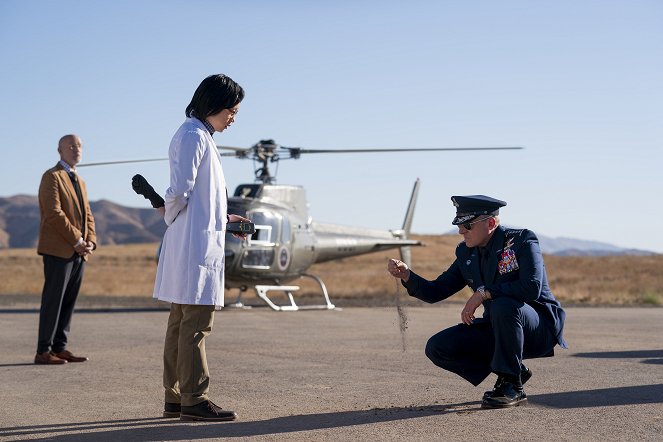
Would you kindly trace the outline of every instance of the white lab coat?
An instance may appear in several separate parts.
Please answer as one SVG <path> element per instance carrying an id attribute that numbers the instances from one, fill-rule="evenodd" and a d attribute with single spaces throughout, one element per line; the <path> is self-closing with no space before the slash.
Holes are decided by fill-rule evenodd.
<path id="1" fill-rule="evenodd" d="M 219 154 L 212 137 L 202 123 L 194 118 L 187 118 L 175 134 L 169 147 L 170 185 L 165 196 L 165 221 L 168 226 L 164 236 L 159 259 L 153 297 L 163 301 L 181 304 L 214 305 L 224 306 L 225 233 L 227 217 L 227 198 L 226 185 Z"/>

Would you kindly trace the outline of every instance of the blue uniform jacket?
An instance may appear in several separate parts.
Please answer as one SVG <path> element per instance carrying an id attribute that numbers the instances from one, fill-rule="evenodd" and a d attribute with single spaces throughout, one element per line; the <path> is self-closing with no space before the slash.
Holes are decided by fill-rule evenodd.
<path id="1" fill-rule="evenodd" d="M 489 244 L 490 249 L 489 254 L 488 267 L 491 277 L 486 281 L 482 281 L 478 247 L 468 248 L 463 241 L 456 248 L 456 259 L 449 269 L 432 281 L 427 280 L 411 271 L 410 279 L 402 284 L 407 288 L 409 295 L 429 303 L 433 303 L 446 299 L 467 286 L 474 290 L 483 285 L 494 299 L 505 296 L 522 301 L 534 308 L 553 331 L 559 345 L 563 348 L 568 348 L 563 336 L 565 312 L 555 298 L 549 287 L 543 259 L 536 234 L 526 229 L 518 230 L 498 226 Z M 490 301 L 484 301 L 484 318 L 488 318 L 490 310 Z"/>

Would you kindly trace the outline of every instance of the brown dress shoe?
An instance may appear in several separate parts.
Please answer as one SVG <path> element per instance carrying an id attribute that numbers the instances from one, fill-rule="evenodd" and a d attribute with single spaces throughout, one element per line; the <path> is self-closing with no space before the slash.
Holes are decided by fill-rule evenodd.
<path id="1" fill-rule="evenodd" d="M 66 350 L 62 351 L 54 354 L 56 357 L 64 360 L 68 362 L 84 362 L 88 360 L 88 358 L 83 356 L 77 356 L 73 355 L 70 351 Z"/>
<path id="2" fill-rule="evenodd" d="M 59 365 L 68 363 L 67 361 L 56 356 L 50 351 L 45 352 L 36 354 L 34 361 L 35 364 L 54 365 Z"/>

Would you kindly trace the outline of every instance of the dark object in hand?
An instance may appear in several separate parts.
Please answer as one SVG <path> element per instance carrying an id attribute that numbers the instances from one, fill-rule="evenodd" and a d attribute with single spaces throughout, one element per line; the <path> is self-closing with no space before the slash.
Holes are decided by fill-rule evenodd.
<path id="1" fill-rule="evenodd" d="M 149 200 L 153 208 L 159 208 L 165 206 L 165 202 L 163 198 L 158 194 L 157 194 L 153 188 L 142 175 L 136 174 L 132 179 L 132 187 L 135 192 L 140 195 Z"/>
<path id="2" fill-rule="evenodd" d="M 250 235 L 255 233 L 255 227 L 254 223 L 246 222 L 230 222 L 226 224 L 226 228 L 227 232 L 231 233 L 244 234 Z"/>

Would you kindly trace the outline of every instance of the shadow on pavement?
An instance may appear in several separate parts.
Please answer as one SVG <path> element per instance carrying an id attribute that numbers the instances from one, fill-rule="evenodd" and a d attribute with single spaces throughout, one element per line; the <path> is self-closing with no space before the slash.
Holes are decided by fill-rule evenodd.
<path id="1" fill-rule="evenodd" d="M 641 404 L 663 403 L 663 384 L 655 384 L 653 385 L 645 385 L 578 391 L 528 396 L 528 401 L 532 404 L 549 407 L 560 408 L 579 408 L 613 406 Z"/>
<path id="2" fill-rule="evenodd" d="M 30 440 L 73 441 L 95 440 L 102 441 L 149 441 L 194 440 L 224 437 L 244 437 L 274 435 L 378 423 L 454 413 L 465 413 L 479 411 L 490 412 L 490 410 L 481 410 L 479 401 L 464 403 L 349 411 L 280 417 L 258 421 L 226 423 L 183 423 L 176 419 L 148 418 L 49 425 L 42 425 L 6 428 L 0 429 L 0 437 L 32 436 Z M 614 406 L 663 402 L 663 384 L 655 384 L 558 393 L 530 396 L 529 401 L 532 405 L 557 408 L 580 408 Z M 48 435 L 41 439 L 34 438 L 41 434 Z"/>
<path id="3" fill-rule="evenodd" d="M 629 359 L 627 358 L 641 359 L 645 359 L 640 362 L 648 364 L 663 364 L 663 349 L 656 350 L 642 350 L 624 351 L 602 352 L 590 352 L 573 354 L 573 357 L 590 358 Z"/>
<path id="4" fill-rule="evenodd" d="M 168 307 L 156 306 L 158 307 L 99 307 L 91 308 L 93 307 L 75 308 L 75 314 L 87 314 L 110 313 L 135 313 L 156 312 L 169 311 Z M 17 308 L 13 309 L 0 309 L 0 314 L 39 314 L 40 310 L 39 308 Z"/>
<path id="5" fill-rule="evenodd" d="M 183 423 L 177 419 L 154 418 L 76 423 L 69 424 L 43 425 L 4 428 L 0 428 L 0 437 L 34 436 L 29 440 L 72 441 L 92 440 L 99 441 L 121 441 L 190 440 L 224 437 L 246 437 L 264 435 L 272 435 L 376 423 L 417 418 L 433 415 L 441 415 L 451 413 L 463 413 L 480 410 L 480 402 L 473 401 L 465 403 L 363 410 L 279 417 L 260 421 L 225 423 Z M 40 434 L 50 434 L 42 439 L 33 438 Z M 107 431 L 93 431 L 105 429 Z"/>

